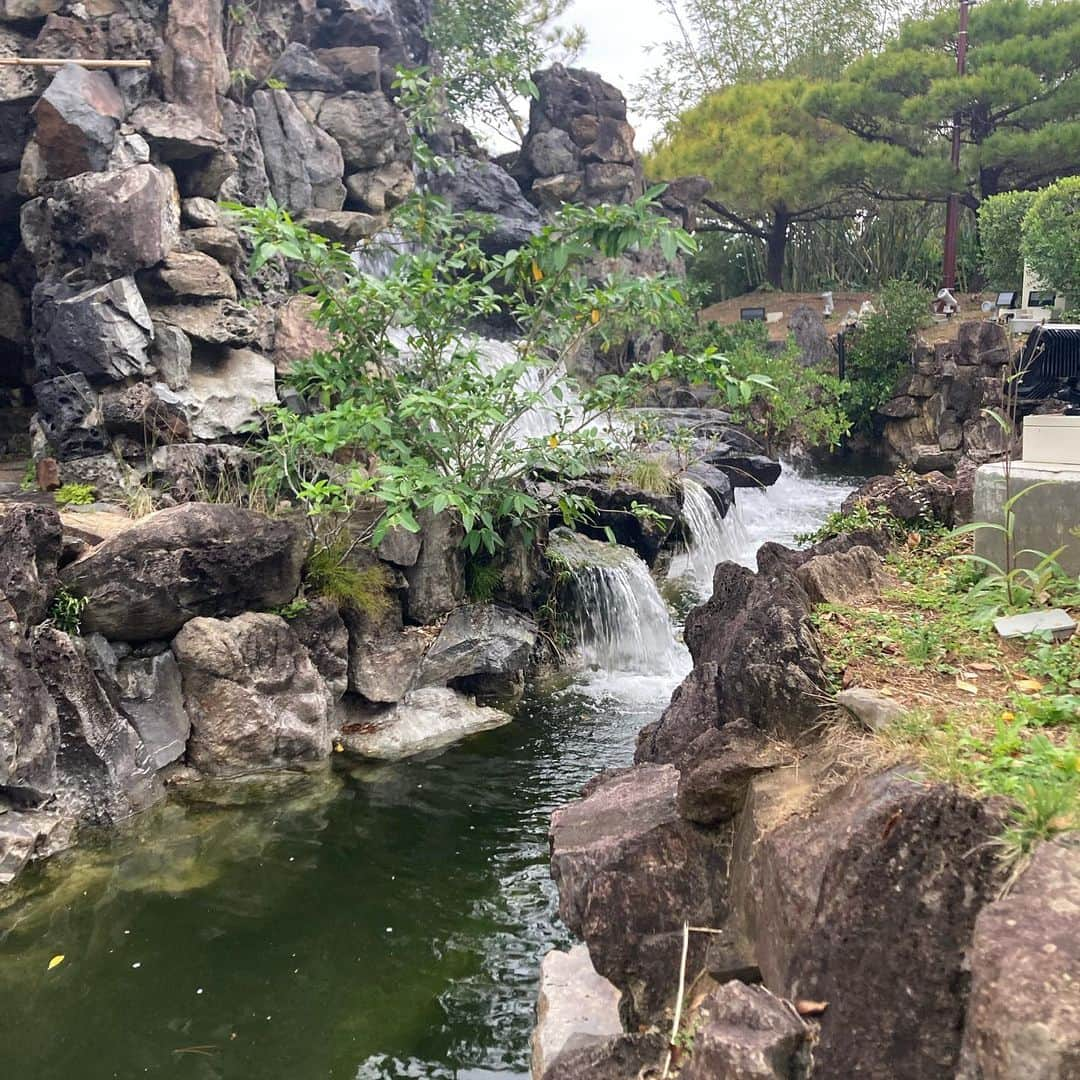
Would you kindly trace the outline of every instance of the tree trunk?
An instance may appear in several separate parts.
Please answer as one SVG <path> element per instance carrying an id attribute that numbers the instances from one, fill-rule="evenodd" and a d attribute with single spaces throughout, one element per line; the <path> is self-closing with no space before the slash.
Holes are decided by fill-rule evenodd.
<path id="1" fill-rule="evenodd" d="M 782 212 L 776 212 L 767 237 L 766 279 L 773 288 L 782 289 L 789 227 L 789 218 L 787 214 Z"/>

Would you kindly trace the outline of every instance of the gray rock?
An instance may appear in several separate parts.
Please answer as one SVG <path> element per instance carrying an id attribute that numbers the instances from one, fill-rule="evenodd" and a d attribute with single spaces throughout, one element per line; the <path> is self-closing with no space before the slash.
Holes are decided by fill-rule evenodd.
<path id="1" fill-rule="evenodd" d="M 345 180 L 349 199 L 363 210 L 376 214 L 381 214 L 401 204 L 415 190 L 415 179 L 411 166 L 404 162 L 392 162 L 386 165 L 349 175 Z"/>
<path id="2" fill-rule="evenodd" d="M 350 248 L 357 246 L 361 241 L 374 235 L 380 227 L 380 221 L 372 215 L 355 211 L 311 209 L 299 214 L 300 221 L 310 231 Z"/>
<path id="3" fill-rule="evenodd" d="M 422 542 L 418 556 L 413 565 L 403 569 L 409 585 L 405 603 L 408 620 L 421 624 L 430 623 L 454 609 L 464 598 L 464 555 L 461 544 L 465 531 L 460 521 L 454 514 L 447 512 L 437 515 L 425 510 L 418 517 L 422 530 Z"/>
<path id="4" fill-rule="evenodd" d="M 251 349 L 226 349 L 220 361 L 212 365 L 200 364 L 192 367 L 186 387 L 176 393 L 190 419 L 192 435 L 197 439 L 213 441 L 240 433 L 246 425 L 259 422 L 261 409 L 277 403 L 274 362 Z"/>
<path id="5" fill-rule="evenodd" d="M 784 1002 L 763 988 L 732 981 L 712 991 L 702 1005 L 698 1017 L 698 1027 L 687 1062 L 679 1074 L 686 1080 L 793 1080 L 810 1075 L 812 1038 L 808 1028 L 790 1004 Z"/>
<path id="6" fill-rule="evenodd" d="M 0 503 L 0 601 L 10 604 L 18 621 L 27 626 L 36 624 L 45 617 L 58 584 L 57 567 L 62 545 L 61 524 L 56 511 L 50 507 L 26 503 Z"/>
<path id="7" fill-rule="evenodd" d="M 378 547 L 377 552 L 380 559 L 403 568 L 415 565 L 419 554 L 422 540 L 421 534 L 412 532 L 396 525 L 387 531 Z"/>
<path id="8" fill-rule="evenodd" d="M 270 189 L 263 150 L 253 109 L 240 105 L 227 98 L 222 103 L 223 128 L 227 139 L 228 152 L 237 165 L 236 171 L 223 182 L 219 195 L 222 200 L 241 202 L 250 205 L 264 205 Z"/>
<path id="9" fill-rule="evenodd" d="M 340 77 L 328 67 L 306 46 L 298 42 L 290 42 L 278 57 L 271 68 L 271 76 L 284 84 L 286 89 L 303 91 L 307 90 L 322 91 L 329 93 L 341 93 L 344 89 L 344 85 Z"/>
<path id="10" fill-rule="evenodd" d="M 289 625 L 294 635 L 307 649 L 317 669 L 325 681 L 334 702 L 340 700 L 348 688 L 349 656 L 349 632 L 336 604 L 327 598 L 317 597 L 309 601 L 306 608 L 290 620 Z"/>
<path id="11" fill-rule="evenodd" d="M 63 569 L 60 577 L 69 589 L 91 600 L 83 615 L 84 628 L 113 640 L 137 642 L 170 638 L 190 618 L 201 615 L 226 615 L 284 604 L 294 598 L 309 549 L 308 536 L 298 524 L 271 518 L 236 506 L 192 502 L 151 514 L 90 550 L 88 554 Z"/>
<path id="12" fill-rule="evenodd" d="M 851 688 L 837 692 L 836 698 L 837 704 L 848 711 L 869 731 L 876 732 L 885 729 L 906 715 L 906 711 L 898 702 L 883 695 L 863 688 Z"/>
<path id="13" fill-rule="evenodd" d="M 217 261 L 208 255 L 198 252 L 172 251 L 147 275 L 153 287 L 162 292 L 178 297 L 201 299 L 226 299 L 235 301 L 237 297 L 236 286 L 229 274 Z"/>
<path id="14" fill-rule="evenodd" d="M 529 661 L 537 639 L 538 629 L 535 620 L 512 609 L 493 604 L 472 604 L 452 611 L 421 664 L 416 685 L 442 685 L 453 679 L 478 675 L 506 676 L 523 670 Z"/>
<path id="15" fill-rule="evenodd" d="M 886 512 L 902 521 L 911 522 L 935 519 L 946 525 L 953 525 L 958 489 L 952 480 L 937 471 L 916 478 L 888 476 L 873 477 L 845 499 L 841 509 L 843 514 L 850 514 L 861 506 L 873 511 Z"/>
<path id="16" fill-rule="evenodd" d="M 812 603 L 850 603 L 856 599 L 880 596 L 882 589 L 889 585 L 889 579 L 884 570 L 881 558 L 875 550 L 866 546 L 854 546 L 846 551 L 818 555 L 810 559 L 797 569 L 796 574 Z"/>
<path id="17" fill-rule="evenodd" d="M 1006 639 L 1026 636 L 1039 633 L 1049 633 L 1055 640 L 1064 641 L 1071 637 L 1076 631 L 1077 623 L 1068 613 L 1061 609 L 1028 612 L 1018 615 L 1000 617 L 994 620 L 994 626 L 999 636 Z"/>
<path id="18" fill-rule="evenodd" d="M 256 453 L 238 446 L 227 444 L 174 444 L 157 447 L 151 456 L 149 477 L 179 501 L 190 502 L 205 498 L 207 492 L 237 490 L 249 481 L 257 461 Z"/>
<path id="19" fill-rule="evenodd" d="M 131 114 L 129 121 L 147 140 L 160 160 L 168 162 L 187 162 L 210 155 L 224 154 L 226 137 L 218 130 L 208 125 L 202 117 L 183 105 L 151 100 L 141 105 Z"/>
<path id="20" fill-rule="evenodd" d="M 188 761 L 208 775 L 230 775 L 252 770 L 291 768 L 325 762 L 331 751 L 331 695 L 307 651 L 279 616 L 248 612 L 231 619 L 197 618 L 185 624 L 171 644 L 182 674 L 184 699 L 192 727 L 188 748 Z"/>
<path id="21" fill-rule="evenodd" d="M 0 815 L 0 886 L 10 883 L 30 860 L 52 854 L 69 846 L 71 842 L 71 819 L 61 814 L 43 811 L 8 812 Z"/>
<path id="22" fill-rule="evenodd" d="M 165 794 L 139 736 L 126 717 L 118 710 L 91 665 L 85 642 L 45 625 L 34 630 L 31 642 L 34 666 L 56 704 L 61 736 L 57 756 L 57 784 L 62 804 L 82 820 L 98 824 L 108 824 L 147 807 Z"/>
<path id="23" fill-rule="evenodd" d="M 421 662 L 433 638 L 426 630 L 413 628 L 403 629 L 400 608 L 395 601 L 379 613 L 366 613 L 356 608 L 347 608 L 343 614 L 349 633 L 349 689 L 373 703 L 397 703 L 415 685 Z"/>
<path id="24" fill-rule="evenodd" d="M 259 323 L 255 314 L 240 304 L 223 299 L 196 304 L 175 304 L 155 306 L 153 310 L 153 320 L 165 322 L 182 330 L 189 338 L 213 345 L 246 345 L 251 343 L 259 332 Z"/>
<path id="25" fill-rule="evenodd" d="M 181 211 L 182 221 L 187 227 L 202 228 L 218 227 L 222 225 L 221 212 L 216 203 L 212 199 L 201 197 L 191 197 L 181 200 Z"/>
<path id="26" fill-rule="evenodd" d="M 154 338 L 151 356 L 153 365 L 160 377 L 171 390 L 181 390 L 188 385 L 191 370 L 192 348 L 190 338 L 179 328 L 162 320 L 153 324 Z"/>
<path id="27" fill-rule="evenodd" d="M 318 61 L 336 75 L 347 89 L 365 92 L 379 90 L 381 85 L 380 49 L 374 45 L 367 46 L 343 46 L 319 49 L 315 54 Z"/>
<path id="28" fill-rule="evenodd" d="M 656 1031 L 616 1035 L 580 1046 L 568 1048 L 540 1080 L 624 1080 L 631 1077 L 650 1077 L 658 1075 L 665 1056 L 666 1044 L 664 1036 Z"/>
<path id="29" fill-rule="evenodd" d="M 552 128 L 529 139 L 523 152 L 534 174 L 539 178 L 549 178 L 560 174 L 576 172 L 579 166 L 579 152 L 567 132 L 559 128 Z"/>
<path id="30" fill-rule="evenodd" d="M 627 201 L 635 195 L 640 184 L 638 175 L 633 166 L 617 163 L 597 162 L 586 165 L 584 182 L 587 193 L 593 200 L 610 201 Z"/>
<path id="31" fill-rule="evenodd" d="M 1075 832 L 1041 844 L 1009 894 L 984 908 L 977 918 L 970 951 L 971 986 L 958 1080 L 1060 1080 L 1080 1074 L 1080 991 L 1077 976 L 1080 966 L 1080 845 Z"/>
<path id="32" fill-rule="evenodd" d="M 552 948 L 541 961 L 537 1008 L 537 1022 L 533 1032 L 531 1065 L 533 1077 L 542 1078 L 555 1064 L 562 1053 L 587 1044 L 623 1034 L 619 1014 L 620 992 L 607 980 L 596 973 L 585 945 L 577 944 L 566 953 Z"/>
<path id="33" fill-rule="evenodd" d="M 340 145 L 345 164 L 351 171 L 367 169 L 406 159 L 409 153 L 410 141 L 403 115 L 380 90 L 372 93 L 349 92 L 339 97 L 328 98 L 319 110 L 318 122 Z"/>
<path id="34" fill-rule="evenodd" d="M 153 767 L 160 769 L 184 755 L 191 725 L 184 705 L 179 668 L 172 653 L 167 650 L 151 657 L 132 657 L 120 660 L 117 666 L 116 678 L 122 707 L 142 740 Z"/>
<path id="35" fill-rule="evenodd" d="M 122 390 L 103 393 L 100 408 L 101 421 L 107 431 L 114 435 L 126 436 L 142 449 L 144 457 L 146 448 L 163 444 L 187 441 L 191 435 L 190 425 L 181 398 L 162 383 L 153 384 L 137 383 Z"/>
<path id="36" fill-rule="evenodd" d="M 182 240 L 196 251 L 201 252 L 228 266 L 234 266 L 241 261 L 244 255 L 244 249 L 236 233 L 230 228 L 218 225 L 185 230 L 182 235 Z"/>
<path id="37" fill-rule="evenodd" d="M 822 314 L 809 306 L 804 304 L 796 307 L 788 318 L 788 329 L 794 338 L 799 352 L 799 360 L 805 366 L 818 366 L 833 358 L 834 352 L 827 332 Z"/>
<path id="38" fill-rule="evenodd" d="M 229 85 L 229 67 L 223 40 L 224 14 L 221 0 L 173 0 L 169 4 L 164 32 L 165 48 L 158 64 L 166 100 L 186 106 L 213 128 L 221 127 L 219 97 L 225 94 Z"/>
<path id="39" fill-rule="evenodd" d="M 315 207 L 332 210 L 341 210 L 346 195 L 343 183 L 344 163 L 340 146 L 325 130 L 305 119 L 285 90 L 259 90 L 254 93 L 252 100 L 271 189 L 279 204 L 295 211 Z"/>
<path id="40" fill-rule="evenodd" d="M 361 713 L 359 724 L 350 712 L 350 701 L 346 698 L 339 712 L 343 743 L 349 751 L 365 757 L 382 760 L 399 760 L 452 744 L 467 736 L 498 727 L 511 722 L 511 716 L 499 710 L 477 705 L 472 698 L 445 687 L 427 687 L 410 691 L 403 700 L 376 713 Z"/>
<path id="41" fill-rule="evenodd" d="M 145 374 L 150 366 L 147 350 L 153 335 L 153 324 L 133 279 L 125 276 L 103 285 L 77 287 L 61 283 L 41 284 L 35 287 L 33 297 L 38 369 L 43 376 L 50 377 L 81 373 L 92 383 L 109 382 Z"/>
<path id="42" fill-rule="evenodd" d="M 109 448 L 109 441 L 101 421 L 97 394 L 80 371 L 35 383 L 34 392 L 38 410 L 36 416 L 42 434 L 57 457 L 62 460 L 101 454 Z"/>
<path id="43" fill-rule="evenodd" d="M 65 64 L 56 74 L 32 110 L 36 125 L 35 139 L 49 178 L 57 179 L 105 169 L 125 107 L 113 82 L 106 72 L 88 70 L 76 64 Z"/>

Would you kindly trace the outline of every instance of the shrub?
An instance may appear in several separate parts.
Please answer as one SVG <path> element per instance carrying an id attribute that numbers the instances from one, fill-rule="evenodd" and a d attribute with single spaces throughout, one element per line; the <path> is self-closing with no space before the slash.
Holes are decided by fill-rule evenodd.
<path id="1" fill-rule="evenodd" d="M 1024 266 L 1022 247 L 1023 221 L 1037 194 L 1033 191 L 1011 191 L 988 197 L 982 203 L 978 212 L 980 266 L 988 285 L 996 289 L 1018 289 L 1022 283 Z"/>
<path id="2" fill-rule="evenodd" d="M 81 628 L 81 615 L 89 602 L 88 598 L 77 596 L 61 584 L 50 606 L 48 621 L 58 629 L 72 635 L 79 635 Z"/>
<path id="3" fill-rule="evenodd" d="M 1023 219 L 1022 253 L 1029 266 L 1047 286 L 1066 296 L 1072 305 L 1080 304 L 1080 175 L 1061 179 L 1037 194 Z"/>
<path id="4" fill-rule="evenodd" d="M 95 489 L 90 485 L 74 483 L 68 483 L 60 487 L 54 494 L 55 503 L 62 508 L 71 505 L 86 505 L 95 502 Z"/>

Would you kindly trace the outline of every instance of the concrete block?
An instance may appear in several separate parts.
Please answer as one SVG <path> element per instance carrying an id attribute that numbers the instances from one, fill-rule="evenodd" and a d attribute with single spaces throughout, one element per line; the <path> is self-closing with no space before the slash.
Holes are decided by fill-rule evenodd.
<path id="1" fill-rule="evenodd" d="M 1000 617 L 994 620 L 995 629 L 1002 638 L 1013 638 L 1027 636 L 1032 634 L 1049 632 L 1058 640 L 1067 640 L 1076 630 L 1077 622 L 1062 609 L 1052 609 L 1024 613 L 1017 615 Z"/>
<path id="2" fill-rule="evenodd" d="M 1012 549 L 1014 553 L 1027 549 L 1048 554 L 1062 547 L 1058 561 L 1064 571 L 1073 576 L 1080 575 L 1080 470 L 1070 467 L 1012 462 L 1010 484 L 1006 484 L 1005 465 L 999 462 L 980 466 L 975 477 L 973 521 L 1005 525 L 1004 503 L 1019 492 L 1027 492 L 1012 505 L 1015 519 Z M 975 532 L 975 553 L 1005 568 L 1005 536 L 999 529 L 980 529 Z M 1014 565 L 1031 567 L 1039 561 L 1039 557 L 1029 554 L 1016 557 Z"/>

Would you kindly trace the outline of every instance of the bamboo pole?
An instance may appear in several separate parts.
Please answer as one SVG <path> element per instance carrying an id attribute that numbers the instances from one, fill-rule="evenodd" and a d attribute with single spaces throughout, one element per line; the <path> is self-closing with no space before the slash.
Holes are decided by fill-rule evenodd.
<path id="1" fill-rule="evenodd" d="M 153 65 L 149 59 L 123 60 L 110 60 L 67 58 L 7 57 L 0 57 L 0 66 L 58 67 L 70 63 L 74 63 L 88 69 L 103 69 L 110 68 L 133 69 L 149 69 Z"/>

